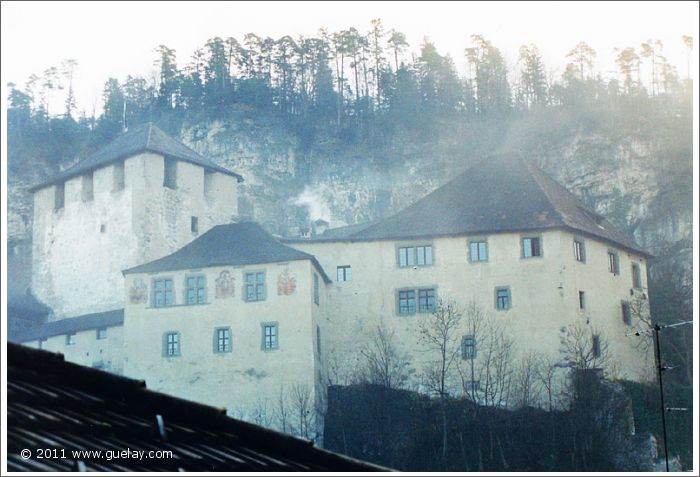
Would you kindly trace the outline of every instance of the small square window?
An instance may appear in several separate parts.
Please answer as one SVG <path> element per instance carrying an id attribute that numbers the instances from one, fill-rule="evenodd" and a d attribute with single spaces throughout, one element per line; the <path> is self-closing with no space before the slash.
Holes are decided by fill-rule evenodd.
<path id="1" fill-rule="evenodd" d="M 581 309 L 585 309 L 585 292 L 583 291 L 579 291 L 579 308 Z"/>
<path id="2" fill-rule="evenodd" d="M 400 315 L 408 315 L 416 313 L 416 294 L 415 290 L 402 290 L 398 292 L 398 310 Z"/>
<path id="3" fill-rule="evenodd" d="M 105 224 L 101 224 L 100 227 L 100 233 L 105 233 L 106 231 L 106 226 Z"/>
<path id="4" fill-rule="evenodd" d="M 347 282 L 351 280 L 351 268 L 348 264 L 343 266 L 338 266 L 337 269 L 337 282 L 339 283 L 343 282 Z"/>
<path id="5" fill-rule="evenodd" d="M 173 306 L 174 302 L 173 283 L 173 279 L 157 279 L 153 281 L 153 294 L 152 307 L 166 307 Z"/>
<path id="6" fill-rule="evenodd" d="M 501 287 L 496 288 L 495 292 L 496 310 L 507 310 L 511 308 L 511 298 L 510 289 L 507 287 Z"/>
<path id="7" fill-rule="evenodd" d="M 273 350 L 279 348 L 278 335 L 278 325 L 275 323 L 263 323 L 262 325 L 263 337 L 262 335 L 263 340 L 262 345 L 263 350 Z"/>
<path id="8" fill-rule="evenodd" d="M 472 262 L 480 262 L 488 260 L 487 249 L 487 242 L 484 240 L 477 241 L 469 241 L 469 260 Z"/>
<path id="9" fill-rule="evenodd" d="M 522 246 L 523 258 L 529 258 L 538 257 L 542 256 L 541 241 L 540 237 L 526 237 L 522 239 Z"/>
<path id="10" fill-rule="evenodd" d="M 217 353 L 228 353 L 232 351 L 231 334 L 231 329 L 227 327 L 222 328 L 216 328 L 214 336 L 214 351 Z"/>
<path id="11" fill-rule="evenodd" d="M 191 232 L 195 234 L 199 233 L 198 232 L 198 217 L 194 216 L 192 216 L 191 219 Z"/>
<path id="12" fill-rule="evenodd" d="M 245 301 L 251 302 L 256 301 L 263 301 L 266 297 L 265 272 L 251 272 L 244 274 L 244 292 Z"/>
<path id="13" fill-rule="evenodd" d="M 98 328 L 96 331 L 96 339 L 99 340 L 103 340 L 107 338 L 107 328 Z"/>
<path id="14" fill-rule="evenodd" d="M 206 303 L 206 279 L 204 275 L 199 275 L 195 276 L 189 276 L 185 278 L 186 286 L 185 292 L 186 302 L 188 305 L 197 304 L 202 304 Z"/>
<path id="15" fill-rule="evenodd" d="M 181 349 L 180 348 L 180 332 L 167 332 L 164 336 L 164 356 L 171 357 L 180 356 Z"/>
<path id="16" fill-rule="evenodd" d="M 427 289 L 418 289 L 418 309 L 420 313 L 432 313 L 435 309 L 435 288 L 429 288 Z"/>
<path id="17" fill-rule="evenodd" d="M 600 358 L 601 354 L 601 349 L 600 336 L 597 334 L 593 334 L 592 337 L 592 347 L 591 351 L 594 358 Z"/>
<path id="18" fill-rule="evenodd" d="M 164 158 L 164 179 L 163 184 L 165 188 L 175 189 L 177 186 L 177 161 L 169 158 Z"/>
<path id="19" fill-rule="evenodd" d="M 466 360 L 476 358 L 476 343 L 474 335 L 463 336 L 462 343 L 462 358 Z"/>
<path id="20" fill-rule="evenodd" d="M 66 334 L 66 341 L 65 339 L 66 345 L 71 346 L 76 344 L 76 334 L 74 333 L 70 333 Z"/>

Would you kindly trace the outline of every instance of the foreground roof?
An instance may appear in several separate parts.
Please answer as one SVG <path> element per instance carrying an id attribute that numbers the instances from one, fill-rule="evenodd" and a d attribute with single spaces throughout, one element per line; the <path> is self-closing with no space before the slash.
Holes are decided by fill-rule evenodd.
<path id="1" fill-rule="evenodd" d="M 265 471 L 269 472 L 314 471 L 383 471 L 387 469 L 314 447 L 312 443 L 227 417 L 224 409 L 207 406 L 149 390 L 143 381 L 134 380 L 64 361 L 63 355 L 9 343 L 7 353 L 7 462 L 9 471 L 147 471 L 151 472 L 204 471 Z M 133 451 L 171 451 L 172 458 L 133 458 Z M 66 458 L 37 459 L 36 449 L 50 449 L 66 453 Z M 132 455 L 107 460 L 105 452 L 131 450 Z M 103 451 L 103 458 L 92 456 L 74 456 L 72 451 Z M 32 458 L 21 458 L 22 449 L 31 449 Z"/>
<path id="2" fill-rule="evenodd" d="M 228 266 L 249 265 L 306 260 L 310 260 L 321 274 L 326 282 L 330 284 L 330 280 L 314 256 L 287 246 L 283 244 L 262 228 L 259 224 L 252 222 L 243 222 L 216 226 L 174 253 L 148 263 L 124 270 L 123 274 L 138 273 L 148 273 L 170 271 L 216 266 Z"/>
<path id="3" fill-rule="evenodd" d="M 75 165 L 44 182 L 30 189 L 31 192 L 48 186 L 108 165 L 134 155 L 145 152 L 152 152 L 168 157 L 188 162 L 225 174 L 236 177 L 239 183 L 243 180 L 242 176 L 218 165 L 210 160 L 204 157 L 167 134 L 152 123 L 146 123 L 135 127 L 119 135 L 109 143 Z"/>
<path id="4" fill-rule="evenodd" d="M 489 157 L 471 167 L 451 181 L 389 218 L 368 224 L 348 227 L 341 231 L 330 230 L 312 239 L 318 241 L 357 241 L 419 238 L 487 233 L 529 231 L 559 228 L 568 228 L 618 245 L 646 256 L 650 255 L 604 217 L 588 208 L 570 192 L 537 167 L 524 159 L 517 153 Z M 286 240 L 293 243 L 300 240 Z"/>
<path id="5" fill-rule="evenodd" d="M 54 336 L 101 328 L 119 326 L 123 325 L 124 317 L 124 309 L 113 310 L 88 314 L 51 321 L 35 326 L 19 330 L 10 337 L 10 340 L 19 343 L 24 343 L 41 339 L 46 339 Z"/>

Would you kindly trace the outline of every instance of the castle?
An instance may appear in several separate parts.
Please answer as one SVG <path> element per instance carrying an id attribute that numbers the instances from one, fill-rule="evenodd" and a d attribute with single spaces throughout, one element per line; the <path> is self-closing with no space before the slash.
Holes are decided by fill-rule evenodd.
<path id="1" fill-rule="evenodd" d="M 255 223 L 238 221 L 236 188 L 243 178 L 197 154 L 149 123 L 129 131 L 78 164 L 34 188 L 32 291 L 53 312 L 48 322 L 19 331 L 12 340 L 63 353 L 68 360 L 145 380 L 150 388 L 226 408 L 232 415 L 285 429 L 287 422 L 271 421 L 293 408 L 298 415 L 289 426 L 307 437 L 322 425 L 325 385 L 353 367 L 381 328 L 387 332 L 399 352 L 410 358 L 408 384 L 426 391 L 420 373 L 432 360 L 421 339 L 421 324 L 444 302 L 454 303 L 459 310 L 478 310 L 485 320 L 508 331 L 516 361 L 534 350 L 567 367 L 562 337 L 573 325 L 583 332 L 585 353 L 594 359 L 609 353 L 617 376 L 640 380 L 647 377 L 650 355 L 625 336 L 643 319 L 634 303 L 646 300 L 648 254 L 603 217 L 589 209 L 545 173 L 516 154 L 489 157 L 395 215 L 373 223 L 328 229 L 309 237 L 275 238 Z M 465 324 L 456 329 L 460 350 L 458 361 L 472 365 L 471 376 L 451 389 L 476 395 L 487 383 L 473 372 L 473 363 L 484 360 L 483 338 Z"/>

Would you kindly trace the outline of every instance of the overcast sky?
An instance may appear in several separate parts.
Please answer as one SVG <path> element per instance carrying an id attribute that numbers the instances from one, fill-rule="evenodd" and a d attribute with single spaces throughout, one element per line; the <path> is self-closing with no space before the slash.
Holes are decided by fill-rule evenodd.
<path id="1" fill-rule="evenodd" d="M 6 83 L 11 81 L 23 86 L 30 73 L 40 74 L 49 66 L 58 66 L 64 58 L 75 58 L 79 63 L 75 84 L 78 107 L 90 113 L 93 103 L 99 103 L 104 81 L 112 75 L 123 81 L 127 74 L 147 76 L 153 71 L 154 48 L 161 43 L 176 49 L 179 66 L 188 62 L 193 51 L 214 36 L 242 38 L 248 32 L 278 38 L 284 35 L 314 35 L 321 26 L 336 31 L 353 26 L 364 32 L 373 18 L 381 18 L 387 30 L 392 28 L 406 33 L 412 50 L 417 51 L 425 36 L 443 53 L 450 53 L 462 74 L 465 68 L 463 53 L 471 34 L 482 34 L 503 52 L 513 69 L 520 44 L 533 43 L 540 47 L 547 69 L 558 77 L 565 66 L 565 54 L 582 39 L 598 51 L 598 71 L 605 76 L 614 74 L 613 47 L 639 46 L 642 41 L 652 38 L 661 40 L 665 44 L 664 53 L 684 77 L 686 73 L 686 51 L 679 37 L 684 34 L 693 35 L 697 46 L 698 6 L 697 2 L 619 3 L 604 2 L 588 3 L 513 2 L 495 3 L 465 2 L 309 3 L 183 2 L 94 3 L 80 2 L 3 2 L 2 7 L 2 71 L 4 94 L 6 98 Z"/>

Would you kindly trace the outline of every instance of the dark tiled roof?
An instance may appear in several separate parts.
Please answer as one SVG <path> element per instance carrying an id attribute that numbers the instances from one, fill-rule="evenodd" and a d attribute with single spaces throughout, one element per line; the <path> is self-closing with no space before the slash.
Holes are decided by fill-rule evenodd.
<path id="1" fill-rule="evenodd" d="M 32 192 L 57 182 L 63 181 L 137 154 L 148 151 L 201 166 L 207 169 L 213 170 L 236 177 L 240 183 L 243 179 L 242 176 L 218 165 L 204 157 L 170 136 L 151 123 L 145 123 L 119 135 L 112 141 L 75 165 L 44 182 L 30 189 Z"/>
<path id="2" fill-rule="evenodd" d="M 172 254 L 145 264 L 124 270 L 123 274 L 134 273 L 148 273 L 189 269 L 216 266 L 226 266 L 249 265 L 306 260 L 311 260 L 328 284 L 330 280 L 314 256 L 284 245 L 255 222 L 242 222 L 215 226 L 204 234 Z"/>
<path id="3" fill-rule="evenodd" d="M 354 471 L 379 472 L 387 469 L 314 447 L 312 443 L 227 417 L 224 410 L 177 398 L 148 390 L 143 382 L 63 361 L 62 355 L 9 343 L 7 355 L 7 465 L 9 471 L 109 471 L 172 472 L 183 471 L 269 472 Z M 164 459 L 117 458 L 110 460 L 91 457 L 74 458 L 71 451 L 103 451 L 127 451 L 172 451 L 172 457 Z M 66 459 L 37 459 L 37 449 L 55 449 L 66 454 Z M 23 448 L 31 450 L 32 457 L 24 460 L 20 454 Z M 157 416 L 161 416 L 164 433 L 159 429 Z"/>
<path id="4" fill-rule="evenodd" d="M 106 327 L 123 326 L 124 314 L 123 308 L 111 311 L 89 314 L 47 322 L 41 325 L 27 328 L 18 332 L 9 338 L 13 341 L 20 343 L 41 339 L 45 339 L 53 336 Z"/>
<path id="5" fill-rule="evenodd" d="M 588 208 L 572 194 L 537 167 L 516 154 L 504 154 L 497 156 L 491 156 L 471 167 L 451 181 L 391 217 L 372 224 L 352 226 L 339 231 L 312 237 L 310 241 L 358 241 L 396 239 L 406 239 L 486 233 L 532 231 L 556 228 L 568 228 L 612 243 L 647 256 L 648 253 L 606 219 Z"/>
<path id="6" fill-rule="evenodd" d="M 8 293 L 7 304 L 8 312 L 12 311 L 20 313 L 40 315 L 47 315 L 51 313 L 52 309 L 37 299 L 33 294 L 29 288 L 25 289 L 23 293 L 14 289 L 12 294 L 10 290 L 11 287 L 8 284 Z"/>

